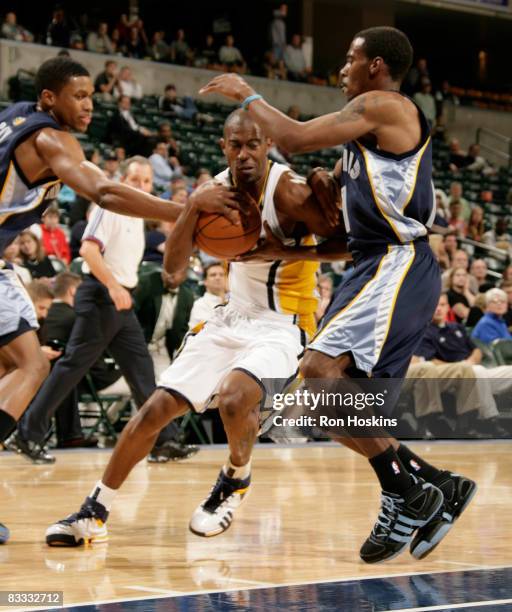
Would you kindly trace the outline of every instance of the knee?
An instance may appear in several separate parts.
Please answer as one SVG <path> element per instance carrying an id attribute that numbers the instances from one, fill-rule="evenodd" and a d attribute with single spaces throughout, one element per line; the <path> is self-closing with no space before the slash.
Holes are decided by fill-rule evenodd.
<path id="1" fill-rule="evenodd" d="M 244 418 L 252 408 L 248 403 L 243 391 L 229 386 L 223 386 L 219 391 L 217 398 L 217 405 L 223 421 Z"/>
<path id="2" fill-rule="evenodd" d="M 303 377 L 312 379 L 317 378 L 325 378 L 330 376 L 330 369 L 323 361 L 328 359 L 332 362 L 333 360 L 315 351 L 306 351 L 299 367 L 300 372 Z"/>
<path id="3" fill-rule="evenodd" d="M 133 419 L 135 428 L 151 434 L 160 430 L 173 420 L 185 412 L 181 410 L 178 402 L 173 396 L 166 392 L 162 391 L 156 391 L 145 403 Z"/>

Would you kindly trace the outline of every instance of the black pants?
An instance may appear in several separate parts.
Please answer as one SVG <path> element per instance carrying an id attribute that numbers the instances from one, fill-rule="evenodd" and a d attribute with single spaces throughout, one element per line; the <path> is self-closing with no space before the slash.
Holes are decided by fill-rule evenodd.
<path id="1" fill-rule="evenodd" d="M 105 286 L 92 277 L 87 277 L 79 287 L 75 299 L 75 309 L 77 316 L 64 354 L 58 361 L 19 423 L 20 434 L 24 439 L 42 443 L 48 431 L 51 419 L 58 407 L 76 386 L 107 348 L 116 361 L 130 388 L 136 403 L 140 407 L 156 388 L 153 365 L 140 325 L 132 309 L 121 311 L 116 310 Z M 161 431 L 156 443 L 158 445 L 177 436 L 178 428 L 175 423 L 171 423 Z"/>

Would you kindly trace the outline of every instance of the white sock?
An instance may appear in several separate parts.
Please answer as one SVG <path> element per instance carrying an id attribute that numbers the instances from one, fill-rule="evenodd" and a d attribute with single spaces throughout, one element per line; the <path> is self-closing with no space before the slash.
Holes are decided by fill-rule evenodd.
<path id="1" fill-rule="evenodd" d="M 98 481 L 91 492 L 89 497 L 93 499 L 97 502 L 104 506 L 107 511 L 110 511 L 112 504 L 117 493 L 117 490 L 108 487 L 101 482 L 103 481 Z"/>
<path id="2" fill-rule="evenodd" d="M 251 472 L 251 460 L 243 466 L 237 466 L 233 464 L 229 457 L 227 461 L 223 468 L 224 473 L 230 478 L 237 479 L 244 479 L 248 478 Z"/>

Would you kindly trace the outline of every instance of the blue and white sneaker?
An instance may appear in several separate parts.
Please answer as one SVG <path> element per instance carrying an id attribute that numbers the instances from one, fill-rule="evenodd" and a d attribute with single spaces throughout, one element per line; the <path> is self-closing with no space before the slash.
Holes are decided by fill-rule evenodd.
<path id="1" fill-rule="evenodd" d="M 107 542 L 108 536 L 107 529 L 105 524 L 109 514 L 106 510 L 103 505 L 88 497 L 87 497 L 79 512 L 72 514 L 49 527 L 46 532 L 46 542 L 49 546 L 72 547 Z"/>
<path id="2" fill-rule="evenodd" d="M 244 479 L 236 479 L 228 477 L 221 468 L 219 476 L 207 499 L 206 498 L 194 512 L 191 518 L 189 525 L 190 530 L 197 535 L 205 537 L 209 537 L 217 535 L 225 531 L 232 523 L 234 512 L 241 504 L 243 500 L 247 497 L 250 487 L 251 477 Z"/>
<path id="3" fill-rule="evenodd" d="M 410 543 L 416 530 L 422 527 L 433 518 L 443 504 L 443 493 L 435 486 L 413 476 L 415 482 L 402 496 L 383 491 L 381 495 L 381 509 L 376 523 L 370 535 L 364 543 L 360 551 L 361 559 L 367 563 L 377 563 L 397 557 Z"/>

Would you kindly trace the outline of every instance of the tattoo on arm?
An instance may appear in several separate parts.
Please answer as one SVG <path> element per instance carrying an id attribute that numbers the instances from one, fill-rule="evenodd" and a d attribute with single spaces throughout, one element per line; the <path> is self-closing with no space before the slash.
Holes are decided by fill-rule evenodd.
<path id="1" fill-rule="evenodd" d="M 349 102 L 338 114 L 338 120 L 340 123 L 344 123 L 357 120 L 361 116 L 363 115 L 366 109 L 366 96 L 362 95 L 357 97 L 354 101 Z"/>

